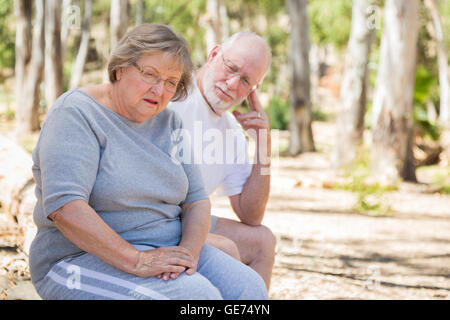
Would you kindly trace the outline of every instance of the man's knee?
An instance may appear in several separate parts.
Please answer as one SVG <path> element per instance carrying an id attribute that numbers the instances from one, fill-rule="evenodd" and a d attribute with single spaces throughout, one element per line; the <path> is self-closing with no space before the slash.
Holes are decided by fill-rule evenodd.
<path id="1" fill-rule="evenodd" d="M 259 225 L 261 226 L 254 227 L 258 229 L 257 230 L 258 237 L 255 238 L 255 241 L 257 241 L 257 246 L 262 250 L 267 253 L 274 254 L 275 252 L 276 245 L 277 241 L 276 237 L 271 230 L 267 227 L 263 225 Z"/>
<path id="2" fill-rule="evenodd" d="M 238 248 L 235 242 L 232 240 L 226 237 L 220 235 L 209 233 L 206 242 L 207 243 L 217 248 L 231 256 L 236 259 L 240 261 L 240 256 Z"/>

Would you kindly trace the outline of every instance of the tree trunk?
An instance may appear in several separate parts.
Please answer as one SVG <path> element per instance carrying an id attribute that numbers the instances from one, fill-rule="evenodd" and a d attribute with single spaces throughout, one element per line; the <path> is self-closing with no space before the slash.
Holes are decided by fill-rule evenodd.
<path id="1" fill-rule="evenodd" d="M 417 51 L 418 25 L 418 0 L 387 0 L 385 8 L 385 14 L 384 27 L 380 51 L 380 61 L 376 89 L 373 102 L 372 126 L 373 130 L 373 139 L 372 158 L 376 175 L 391 181 L 400 177 L 408 181 L 416 181 L 415 168 L 412 150 L 413 138 L 413 95 L 414 91 Z"/>
<path id="2" fill-rule="evenodd" d="M 37 0 L 36 2 L 35 24 L 33 29 L 32 50 L 31 59 L 25 68 L 26 77 L 23 78 L 22 85 L 18 84 L 18 95 L 16 96 L 17 102 L 15 122 L 16 120 L 16 136 L 19 140 L 24 136 L 34 130 L 39 129 L 39 121 L 38 114 L 40 85 L 42 81 L 44 64 L 44 11 L 45 9 L 44 0 Z"/>
<path id="3" fill-rule="evenodd" d="M 207 14 L 205 27 L 206 29 L 206 39 L 207 53 L 217 44 L 221 44 L 224 39 L 229 35 L 225 32 L 226 28 L 224 28 L 225 23 L 224 19 L 227 17 L 226 10 L 221 0 L 207 0 Z"/>
<path id="4" fill-rule="evenodd" d="M 450 130 L 450 67 L 448 64 L 448 55 L 444 36 L 438 11 L 434 0 L 425 0 L 425 4 L 429 11 L 433 22 L 433 36 L 436 40 L 437 46 L 437 51 L 439 75 L 440 93 L 440 107 L 439 120 L 440 124 Z"/>
<path id="5" fill-rule="evenodd" d="M 14 3 L 15 8 L 16 26 L 15 55 L 15 67 L 16 89 L 16 98 L 20 97 L 22 95 L 24 83 L 24 76 L 31 57 L 32 31 L 32 1 L 28 0 L 15 0 Z"/>
<path id="6" fill-rule="evenodd" d="M 368 66 L 371 46 L 374 36 L 374 28 L 367 26 L 368 16 L 368 8 L 375 1 L 371 0 L 354 0 L 352 12 L 352 25 L 350 37 L 345 60 L 345 65 L 340 94 L 340 99 L 341 107 L 338 113 L 337 124 L 337 138 L 336 149 L 338 166 L 344 166 L 350 163 L 355 157 L 358 149 L 361 145 L 363 141 L 364 125 L 364 118 L 366 107 L 366 101 L 368 85 Z"/>
<path id="7" fill-rule="evenodd" d="M 70 35 L 71 28 L 77 28 L 78 19 L 77 15 L 79 10 L 79 2 L 72 4 L 72 0 L 62 0 L 62 10 L 61 39 L 61 43 L 62 61 L 65 61 L 66 54 L 67 49 L 68 39 Z"/>
<path id="8" fill-rule="evenodd" d="M 292 85 L 291 92 L 291 104 L 290 111 L 291 115 L 290 126 L 290 137 L 289 152 L 292 156 L 303 152 L 314 151 L 314 146 L 311 123 L 312 123 L 312 117 L 310 95 L 310 69 L 308 56 L 310 45 L 308 20 L 306 6 L 306 0 L 287 0 L 288 8 L 290 16 L 291 26 L 291 52 L 290 56 L 291 74 L 291 81 Z"/>
<path id="9" fill-rule="evenodd" d="M 78 87 L 80 82 L 83 71 L 85 64 L 88 51 L 89 47 L 90 31 L 90 23 L 92 11 L 92 0 L 85 0 L 84 13 L 84 17 L 82 25 L 81 38 L 79 49 L 74 63 L 72 67 L 70 83 L 70 88 L 74 88 Z"/>
<path id="10" fill-rule="evenodd" d="M 136 24 L 137 26 L 141 24 L 142 24 L 143 20 L 144 5 L 144 1 L 142 0 L 138 0 L 136 4 Z"/>
<path id="11" fill-rule="evenodd" d="M 63 93 L 63 64 L 62 57 L 61 34 L 61 0 L 46 0 L 45 21 L 45 99 L 47 108 L 50 108 L 58 97 Z"/>
<path id="12" fill-rule="evenodd" d="M 0 203 L 7 213 L 17 222 L 21 236 L 19 246 L 28 254 L 30 245 L 36 233 L 36 227 L 33 221 L 33 212 L 36 201 L 34 190 L 35 186 L 31 170 L 32 164 L 31 156 L 27 152 L 10 140 L 0 135 L 0 191 Z"/>
<path id="13" fill-rule="evenodd" d="M 111 36 L 110 34 L 111 46 L 110 51 L 112 51 L 117 45 L 120 40 L 127 31 L 128 21 L 128 0 L 111 0 L 110 23 L 110 28 Z"/>

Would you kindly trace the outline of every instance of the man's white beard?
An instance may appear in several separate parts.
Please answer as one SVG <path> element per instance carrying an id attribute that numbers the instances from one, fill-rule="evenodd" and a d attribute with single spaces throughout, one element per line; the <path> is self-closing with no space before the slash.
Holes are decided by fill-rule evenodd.
<path id="1" fill-rule="evenodd" d="M 214 111 L 216 113 L 220 115 L 231 108 L 235 105 L 240 104 L 245 98 L 245 97 L 238 101 L 234 99 L 232 101 L 226 102 L 222 100 L 216 95 L 215 90 L 214 75 L 212 69 L 208 68 L 205 72 L 203 76 L 202 80 L 204 95 L 207 101 L 211 107 Z M 226 93 L 233 97 L 235 96 L 225 88 L 217 84 L 220 88 L 222 90 Z"/>

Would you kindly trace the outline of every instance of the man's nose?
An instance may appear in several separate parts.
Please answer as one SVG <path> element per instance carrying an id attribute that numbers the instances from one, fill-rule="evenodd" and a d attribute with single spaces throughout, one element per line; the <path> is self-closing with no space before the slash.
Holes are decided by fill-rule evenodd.
<path id="1" fill-rule="evenodd" d="M 235 74 L 235 75 L 230 76 L 226 82 L 229 89 L 233 90 L 237 90 L 239 88 L 240 82 L 240 76 L 239 74 Z"/>

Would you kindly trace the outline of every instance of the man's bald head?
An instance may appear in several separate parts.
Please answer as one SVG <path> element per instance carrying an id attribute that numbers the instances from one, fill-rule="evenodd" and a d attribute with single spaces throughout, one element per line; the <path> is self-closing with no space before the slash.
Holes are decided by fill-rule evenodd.
<path id="1" fill-rule="evenodd" d="M 253 32 L 247 31 L 242 31 L 234 34 L 230 37 L 224 40 L 221 46 L 223 51 L 231 50 L 241 48 L 253 55 L 259 54 L 265 62 L 265 68 L 266 72 L 269 68 L 271 63 L 271 52 L 270 48 L 264 38 Z"/>

